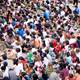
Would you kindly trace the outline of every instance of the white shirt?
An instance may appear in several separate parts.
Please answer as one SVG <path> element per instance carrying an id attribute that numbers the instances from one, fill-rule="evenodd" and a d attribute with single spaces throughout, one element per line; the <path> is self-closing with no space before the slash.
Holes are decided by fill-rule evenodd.
<path id="1" fill-rule="evenodd" d="M 3 73 L 3 77 L 9 77 L 8 71 L 9 71 L 8 67 L 6 67 L 6 69 Z"/>
<path id="2" fill-rule="evenodd" d="M 9 24 L 8 27 L 9 29 L 13 29 L 13 28 L 12 24 Z"/>
<path id="3" fill-rule="evenodd" d="M 45 38 L 45 41 L 46 47 L 49 47 L 50 39 L 49 38 Z"/>
<path id="4" fill-rule="evenodd" d="M 65 40 L 64 34 L 60 39 L 60 41 L 62 44 Z"/>
<path id="5" fill-rule="evenodd" d="M 37 51 L 37 49 L 36 48 L 32 48 L 32 52 L 31 50 L 32 53 Z"/>
<path id="6" fill-rule="evenodd" d="M 43 62 L 46 66 L 47 67 L 50 62 L 48 58 L 46 57 L 45 56 Z"/>
<path id="7" fill-rule="evenodd" d="M 17 76 L 19 76 L 20 72 L 23 72 L 23 65 L 24 64 L 20 63 L 15 67 L 14 71 L 15 71 Z"/>
<path id="8" fill-rule="evenodd" d="M 45 38 L 47 35 L 46 31 L 43 31 L 43 37 Z"/>
<path id="9" fill-rule="evenodd" d="M 65 14 L 65 12 L 63 11 L 61 11 L 61 16 L 64 16 Z"/>
<path id="10" fill-rule="evenodd" d="M 69 30 L 69 32 L 75 32 L 72 26 Z"/>
<path id="11" fill-rule="evenodd" d="M 69 40 L 69 44 L 73 44 L 76 43 L 76 39 L 74 38 L 72 38 Z"/>
<path id="12" fill-rule="evenodd" d="M 69 45 L 66 45 L 65 48 L 66 52 L 69 52 Z"/>
<path id="13" fill-rule="evenodd" d="M 50 62 L 52 62 L 52 57 L 48 54 L 47 53 L 47 57 Z"/>

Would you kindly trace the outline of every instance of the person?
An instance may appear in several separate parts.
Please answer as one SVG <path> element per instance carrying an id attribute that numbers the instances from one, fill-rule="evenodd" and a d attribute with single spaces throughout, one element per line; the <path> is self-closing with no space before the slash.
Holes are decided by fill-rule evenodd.
<path id="1" fill-rule="evenodd" d="M 60 65 L 61 71 L 60 72 L 60 76 L 62 80 L 66 80 L 64 79 L 69 75 L 69 71 L 67 67 L 66 69 L 66 64 L 65 63 L 61 63 Z"/>
<path id="2" fill-rule="evenodd" d="M 49 15 L 50 13 L 48 8 L 46 8 L 44 14 L 44 18 L 47 20 L 49 20 Z"/>
<path id="3" fill-rule="evenodd" d="M 80 47 L 80 37 L 77 37 L 77 42 L 79 49 Z"/>
<path id="4" fill-rule="evenodd" d="M 66 59 L 66 63 L 69 64 L 73 63 L 72 62 L 72 56 L 71 58 L 70 53 L 67 53 Z"/>
<path id="5" fill-rule="evenodd" d="M 78 0 L 74 0 L 73 4 L 77 6 L 78 4 Z"/>
<path id="6" fill-rule="evenodd" d="M 1 69 L 0 70 L 0 80 L 3 80 L 3 73 Z"/>
<path id="7" fill-rule="evenodd" d="M 27 79 L 37 80 L 41 79 L 46 80 L 49 78 L 51 80 L 60 80 L 60 77 L 62 80 L 69 79 L 74 79 L 72 78 L 76 76 L 71 74 L 69 74 L 70 70 L 67 68 L 71 65 L 75 65 L 73 66 L 80 65 L 79 57 L 79 53 L 80 51 L 76 51 L 80 46 L 79 47 L 80 41 L 79 42 L 80 32 L 79 23 L 80 15 L 79 17 L 80 11 L 77 0 L 74 0 L 75 7 L 70 5 L 69 0 L 7 0 L 2 0 L 0 7 L 0 51 L 4 52 L 5 55 L 0 57 L 1 58 L 1 62 L 0 63 L 2 68 L 3 74 L 4 77 L 5 75 L 5 78 L 9 76 L 11 78 L 9 79 L 16 79 L 16 76 L 22 80 Z M 1 48 L 3 47 L 2 42 L 7 45 L 5 51 Z M 10 66 L 14 68 L 14 70 L 8 70 L 8 69 Z M 7 62 L 9 64 L 5 67 L 3 64 Z M 8 61 L 12 61 L 14 62 L 13 66 L 11 66 L 11 62 Z M 74 71 L 72 70 L 71 70 L 72 73 Z M 7 73 L 11 73 L 9 75 Z M 77 77 L 79 74 L 76 75 Z M 79 36 L 78 38 L 76 37 Z M 13 73 L 13 77 L 12 75 Z"/>
<path id="8" fill-rule="evenodd" d="M 78 66 L 76 66 L 76 72 L 75 76 L 76 76 L 75 80 L 80 80 L 80 67 Z"/>
<path id="9" fill-rule="evenodd" d="M 14 69 L 10 68 L 12 69 L 9 69 L 9 80 L 17 80 L 17 77 L 15 72 Z"/>
<path id="10" fill-rule="evenodd" d="M 3 80 L 9 80 L 9 73 L 8 75 L 9 70 L 7 64 L 8 66 L 7 62 L 4 62 L 2 67 L 1 68 L 1 69 L 3 73 Z"/>
<path id="11" fill-rule="evenodd" d="M 19 76 L 22 71 L 23 73 L 23 64 L 21 62 L 20 63 L 18 59 L 14 59 L 14 67 L 13 65 L 14 69 L 15 73 L 16 71 L 16 76 L 20 77 Z"/>
<path id="12" fill-rule="evenodd" d="M 53 70 L 50 75 L 49 78 L 49 80 L 60 80 L 60 78 L 58 74 Z"/>
<path id="13" fill-rule="evenodd" d="M 69 76 L 64 79 L 66 80 L 75 80 L 75 78 L 73 74 L 69 74 Z"/>
<path id="14" fill-rule="evenodd" d="M 37 75 L 35 74 L 33 74 L 32 80 L 38 80 L 39 79 Z"/>
<path id="15" fill-rule="evenodd" d="M 76 5 L 74 10 L 73 13 L 78 15 L 79 13 L 80 15 L 80 8 L 77 6 Z"/>
<path id="16" fill-rule="evenodd" d="M 53 65 L 50 63 L 48 63 L 48 65 L 46 69 L 46 71 L 48 75 L 49 77 L 50 75 L 53 71 Z"/>

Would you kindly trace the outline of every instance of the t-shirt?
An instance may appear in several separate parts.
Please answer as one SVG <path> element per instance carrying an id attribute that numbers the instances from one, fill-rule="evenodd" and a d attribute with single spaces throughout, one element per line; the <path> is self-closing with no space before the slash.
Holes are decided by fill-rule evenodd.
<path id="1" fill-rule="evenodd" d="M 49 18 L 49 11 L 47 9 L 44 13 L 44 16 L 47 21 Z"/>
<path id="2" fill-rule="evenodd" d="M 24 37 L 25 35 L 25 31 L 22 29 L 18 29 L 16 32 L 19 36 Z"/>
<path id="3" fill-rule="evenodd" d="M 52 41 L 52 46 L 54 49 L 57 45 L 57 43 L 55 39 Z"/>
<path id="4" fill-rule="evenodd" d="M 27 58 L 29 62 L 33 62 L 33 56 L 32 52 L 28 52 L 30 53 L 27 53 Z"/>
<path id="5" fill-rule="evenodd" d="M 20 63 L 16 66 L 15 65 L 14 71 L 15 71 L 17 76 L 19 76 L 20 72 L 23 72 L 23 65 L 24 64 Z"/>
<path id="6" fill-rule="evenodd" d="M 8 71 L 9 71 L 8 67 L 6 67 L 6 69 L 3 73 L 3 77 L 9 77 Z"/>
<path id="7" fill-rule="evenodd" d="M 66 58 L 66 62 L 70 64 L 71 62 L 72 64 L 72 60 L 71 56 L 67 57 Z"/>
<path id="8" fill-rule="evenodd" d="M 60 79 L 57 73 L 56 72 L 52 72 L 49 78 L 49 80 L 60 80 Z"/>

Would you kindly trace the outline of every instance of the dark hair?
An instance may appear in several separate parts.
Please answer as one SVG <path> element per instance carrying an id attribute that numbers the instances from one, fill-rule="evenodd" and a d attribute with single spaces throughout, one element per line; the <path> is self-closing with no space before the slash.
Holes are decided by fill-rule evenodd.
<path id="1" fill-rule="evenodd" d="M 76 59 L 77 63 L 80 63 L 79 58 L 77 56 Z"/>
<path id="2" fill-rule="evenodd" d="M 60 68 L 61 70 L 65 68 L 66 68 L 66 64 L 64 63 L 60 63 Z"/>
<path id="3" fill-rule="evenodd" d="M 37 52 L 33 52 L 34 55 L 37 55 Z"/>
<path id="4" fill-rule="evenodd" d="M 45 58 L 47 56 L 45 52 L 44 55 Z"/>
<path id="5" fill-rule="evenodd" d="M 60 38 L 57 38 L 57 42 L 60 42 Z"/>
<path id="6" fill-rule="evenodd" d="M 48 48 L 47 50 L 44 51 L 48 54 L 49 52 Z"/>
<path id="7" fill-rule="evenodd" d="M 3 60 L 7 60 L 7 55 L 5 54 L 2 55 Z"/>
<path id="8" fill-rule="evenodd" d="M 69 77 L 72 78 L 73 78 L 73 74 L 69 74 Z"/>
<path id="9" fill-rule="evenodd" d="M 18 65 L 18 59 L 14 59 L 13 62 L 14 66 L 15 64 Z"/>
<path id="10" fill-rule="evenodd" d="M 43 47 L 47 46 L 46 45 L 44 40 L 43 43 Z"/>
<path id="11" fill-rule="evenodd" d="M 80 39 L 80 37 L 77 37 L 77 39 Z"/>
<path id="12" fill-rule="evenodd" d="M 69 41 L 66 41 L 66 45 L 69 45 Z"/>
<path id="13" fill-rule="evenodd" d="M 8 66 L 8 64 L 9 63 L 5 62 L 3 64 L 4 67 Z"/>
<path id="14" fill-rule="evenodd" d="M 70 55 L 68 51 L 67 53 L 67 57 L 71 56 Z"/>
<path id="15" fill-rule="evenodd" d="M 17 47 L 16 52 L 20 52 L 20 48 L 18 48 Z"/>
<path id="16" fill-rule="evenodd" d="M 26 60 L 22 57 L 19 57 L 19 60 Z"/>
<path id="17" fill-rule="evenodd" d="M 2 65 L 1 70 L 5 71 L 6 67 L 4 65 L 3 67 Z"/>
<path id="18" fill-rule="evenodd" d="M 77 65 L 75 68 L 76 68 L 76 72 L 80 74 L 80 66 Z"/>
<path id="19" fill-rule="evenodd" d="M 30 35 L 29 31 L 26 31 L 26 34 L 29 35 Z"/>
<path id="20" fill-rule="evenodd" d="M 34 73 L 33 76 L 33 80 L 37 80 L 38 78 L 37 74 Z"/>

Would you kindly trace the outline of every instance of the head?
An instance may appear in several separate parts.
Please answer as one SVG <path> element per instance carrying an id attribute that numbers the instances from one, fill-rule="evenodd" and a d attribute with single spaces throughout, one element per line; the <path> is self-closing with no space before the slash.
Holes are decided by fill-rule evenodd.
<path id="1" fill-rule="evenodd" d="M 3 54 L 2 57 L 3 60 L 7 60 L 7 55 L 5 54 Z"/>
<path id="2" fill-rule="evenodd" d="M 31 80 L 38 80 L 38 78 L 37 74 L 34 73 L 32 78 L 34 78 Z"/>

